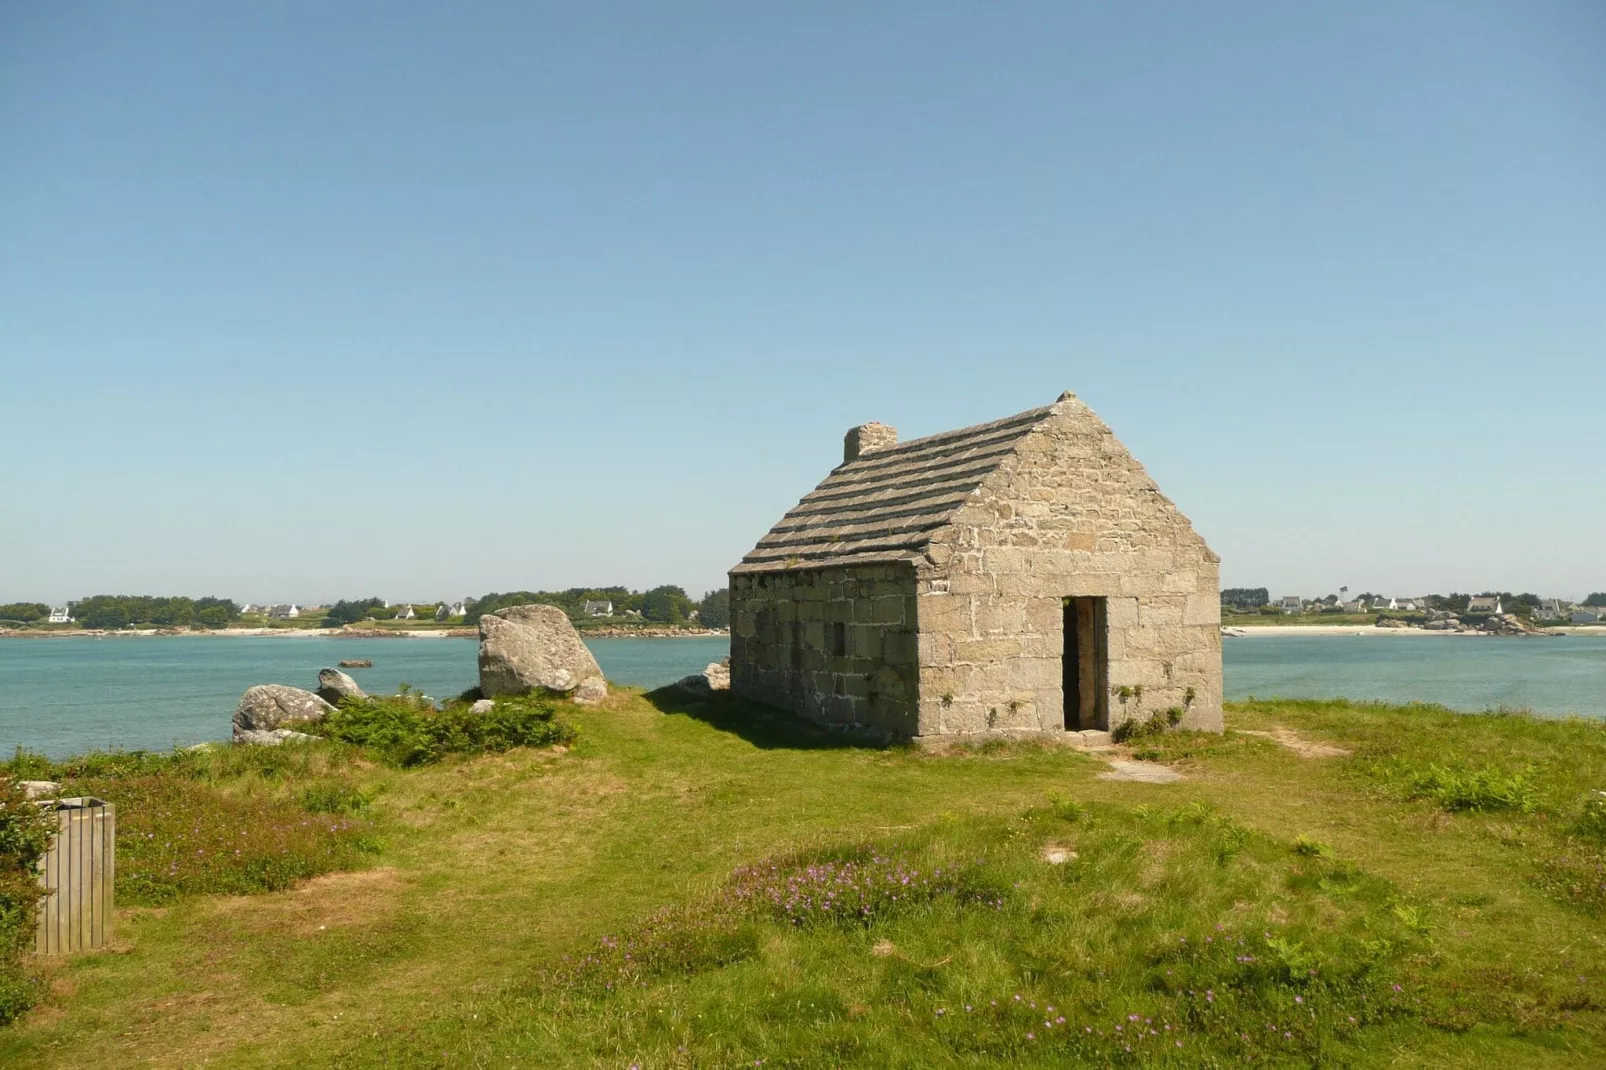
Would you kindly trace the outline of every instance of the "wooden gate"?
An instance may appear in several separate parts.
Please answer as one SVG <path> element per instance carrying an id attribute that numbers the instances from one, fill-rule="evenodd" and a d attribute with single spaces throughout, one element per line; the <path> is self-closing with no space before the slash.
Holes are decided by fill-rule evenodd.
<path id="1" fill-rule="evenodd" d="M 40 883 L 47 892 L 41 904 L 35 950 L 40 954 L 51 955 L 102 947 L 111 940 L 115 870 L 115 806 L 99 799 L 84 797 L 44 801 L 40 804 L 55 814 L 57 825 L 54 842 L 41 863 Z"/>

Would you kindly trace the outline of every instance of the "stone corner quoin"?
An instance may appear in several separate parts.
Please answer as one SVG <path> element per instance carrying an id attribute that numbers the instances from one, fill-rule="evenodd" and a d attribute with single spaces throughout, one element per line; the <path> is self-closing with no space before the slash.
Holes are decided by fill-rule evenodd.
<path id="1" fill-rule="evenodd" d="M 1220 731 L 1223 717 L 1218 558 L 1095 412 L 1068 393 L 1053 405 L 985 424 L 899 444 L 892 428 L 873 423 L 848 432 L 843 463 L 781 520 L 731 572 L 731 689 L 736 694 L 787 709 L 827 725 L 899 737 L 1056 736 L 1180 711 L 1182 727 Z"/>

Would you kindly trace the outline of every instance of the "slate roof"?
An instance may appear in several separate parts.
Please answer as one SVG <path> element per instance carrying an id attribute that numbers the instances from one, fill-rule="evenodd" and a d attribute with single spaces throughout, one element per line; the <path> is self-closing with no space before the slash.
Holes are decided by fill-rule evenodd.
<path id="1" fill-rule="evenodd" d="M 917 439 L 873 451 L 839 466 L 771 529 L 731 572 L 740 573 L 916 561 L 922 557 L 929 542 L 1026 435 L 1053 413 L 1053 406 L 1027 411 L 1004 419 Z"/>

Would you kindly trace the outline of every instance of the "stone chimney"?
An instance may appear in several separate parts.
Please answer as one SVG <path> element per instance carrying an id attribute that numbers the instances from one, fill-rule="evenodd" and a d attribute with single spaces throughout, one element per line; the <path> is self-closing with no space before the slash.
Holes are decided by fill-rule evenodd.
<path id="1" fill-rule="evenodd" d="M 846 434 L 844 440 L 844 463 L 850 462 L 866 454 L 895 445 L 897 441 L 897 433 L 896 428 L 873 422 L 852 428 Z"/>

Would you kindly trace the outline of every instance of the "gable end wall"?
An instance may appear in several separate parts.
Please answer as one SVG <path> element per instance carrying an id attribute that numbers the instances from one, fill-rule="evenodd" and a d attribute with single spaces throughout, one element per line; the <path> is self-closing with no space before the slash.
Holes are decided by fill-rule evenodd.
<path id="1" fill-rule="evenodd" d="M 1027 436 L 933 541 L 917 582 L 920 678 L 919 735 L 1063 732 L 1063 598 L 1102 595 L 1107 601 L 1110 724 L 1186 705 L 1185 727 L 1221 730 L 1222 681 L 1219 622 L 1219 560 L 1103 423 L 1077 401 Z M 1113 691 L 1140 686 L 1142 698 L 1119 699 Z"/>

